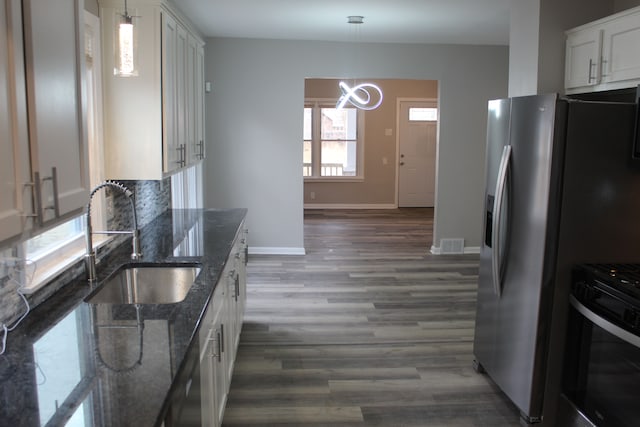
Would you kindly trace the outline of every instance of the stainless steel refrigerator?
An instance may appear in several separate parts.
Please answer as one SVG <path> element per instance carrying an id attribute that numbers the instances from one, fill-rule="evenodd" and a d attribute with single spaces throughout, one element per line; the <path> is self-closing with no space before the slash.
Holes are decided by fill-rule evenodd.
<path id="1" fill-rule="evenodd" d="M 562 99 L 553 94 L 489 101 L 486 159 L 486 186 L 474 347 L 476 367 L 480 372 L 486 372 L 519 409 L 524 422 L 553 426 L 561 381 L 567 311 L 572 265 L 585 262 L 640 262 L 640 168 L 632 161 L 637 110 L 634 102 L 594 102 Z"/>

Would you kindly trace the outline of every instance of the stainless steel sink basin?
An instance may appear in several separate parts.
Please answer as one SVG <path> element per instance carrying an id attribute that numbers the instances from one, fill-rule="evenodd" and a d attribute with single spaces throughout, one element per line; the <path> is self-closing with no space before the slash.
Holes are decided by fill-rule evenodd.
<path id="1" fill-rule="evenodd" d="M 87 302 L 94 304 L 167 304 L 176 303 L 184 300 L 200 271 L 200 267 L 195 265 L 182 266 L 139 266 L 129 265 L 121 268 L 109 277 L 93 292 L 86 298 Z"/>

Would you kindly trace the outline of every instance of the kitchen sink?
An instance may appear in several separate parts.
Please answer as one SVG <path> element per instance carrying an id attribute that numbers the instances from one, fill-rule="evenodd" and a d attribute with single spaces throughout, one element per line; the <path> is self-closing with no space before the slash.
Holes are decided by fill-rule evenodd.
<path id="1" fill-rule="evenodd" d="M 141 266 L 137 265 L 125 265 L 110 276 L 94 291 L 85 299 L 88 303 L 95 304 L 167 304 L 176 303 L 184 300 L 201 269 L 199 265 L 168 265 Z"/>

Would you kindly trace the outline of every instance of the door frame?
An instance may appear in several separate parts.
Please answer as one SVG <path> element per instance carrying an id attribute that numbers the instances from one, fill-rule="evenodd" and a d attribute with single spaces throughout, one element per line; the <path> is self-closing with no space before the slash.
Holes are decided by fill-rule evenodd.
<path id="1" fill-rule="evenodd" d="M 400 152 L 400 124 L 401 118 L 400 113 L 401 102 L 428 102 L 435 103 L 438 109 L 438 113 L 440 110 L 439 97 L 433 98 L 415 97 L 398 97 L 396 100 L 396 130 L 395 157 L 396 161 L 395 176 L 395 207 L 399 208 L 399 178 L 400 170 L 399 166 Z M 437 188 L 438 176 L 439 154 L 439 140 L 440 118 L 438 114 L 438 119 L 436 125 L 436 154 L 435 171 L 434 206 L 433 208 L 435 213 L 437 205 Z"/>

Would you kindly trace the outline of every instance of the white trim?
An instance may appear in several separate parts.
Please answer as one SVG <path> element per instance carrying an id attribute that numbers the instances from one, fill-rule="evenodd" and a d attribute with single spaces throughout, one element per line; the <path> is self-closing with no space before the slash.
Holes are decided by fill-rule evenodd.
<path id="1" fill-rule="evenodd" d="M 396 122 L 395 143 L 396 159 L 395 188 L 395 203 L 397 207 L 399 204 L 399 174 L 400 170 L 399 166 L 400 154 L 400 140 L 401 112 L 401 104 L 404 102 L 416 102 L 435 103 L 440 112 L 439 96 L 435 98 L 420 98 L 400 97 L 396 98 Z M 433 209 L 435 209 L 437 202 L 437 183 L 438 179 L 439 147 L 439 139 L 440 117 L 438 112 L 438 115 L 436 137 L 436 169 L 434 203 Z M 434 232 L 435 230 L 435 221 L 434 223 Z M 438 94 L 440 89 L 438 86 Z M 438 80 L 438 85 L 441 83 Z"/>
<path id="2" fill-rule="evenodd" d="M 463 252 L 463 254 L 479 254 L 480 252 L 480 248 L 478 245 L 477 247 L 465 246 Z M 436 255 L 444 255 L 446 254 L 442 254 L 441 247 L 433 245 L 432 245 L 430 249 L 431 254 Z M 451 254 L 447 254 L 445 255 L 449 255 Z"/>
<path id="3" fill-rule="evenodd" d="M 297 256 L 306 255 L 305 248 L 287 247 L 253 247 L 249 246 L 248 251 L 249 255 L 295 255 Z"/>
<path id="4" fill-rule="evenodd" d="M 24 284 L 21 291 L 25 294 L 32 294 L 47 285 L 56 277 L 62 273 L 67 269 L 85 257 L 86 252 L 86 248 L 83 241 L 78 241 L 76 244 L 70 245 L 61 253 L 59 253 L 57 258 L 49 257 L 48 261 L 35 260 L 36 267 L 30 283 Z M 93 248 L 96 250 L 113 238 L 105 236 L 95 236 L 93 242 Z"/>
<path id="5" fill-rule="evenodd" d="M 308 203 L 310 204 L 304 203 L 304 209 L 397 209 L 397 205 L 391 204 L 325 204 L 317 203 L 319 204 Z"/>

